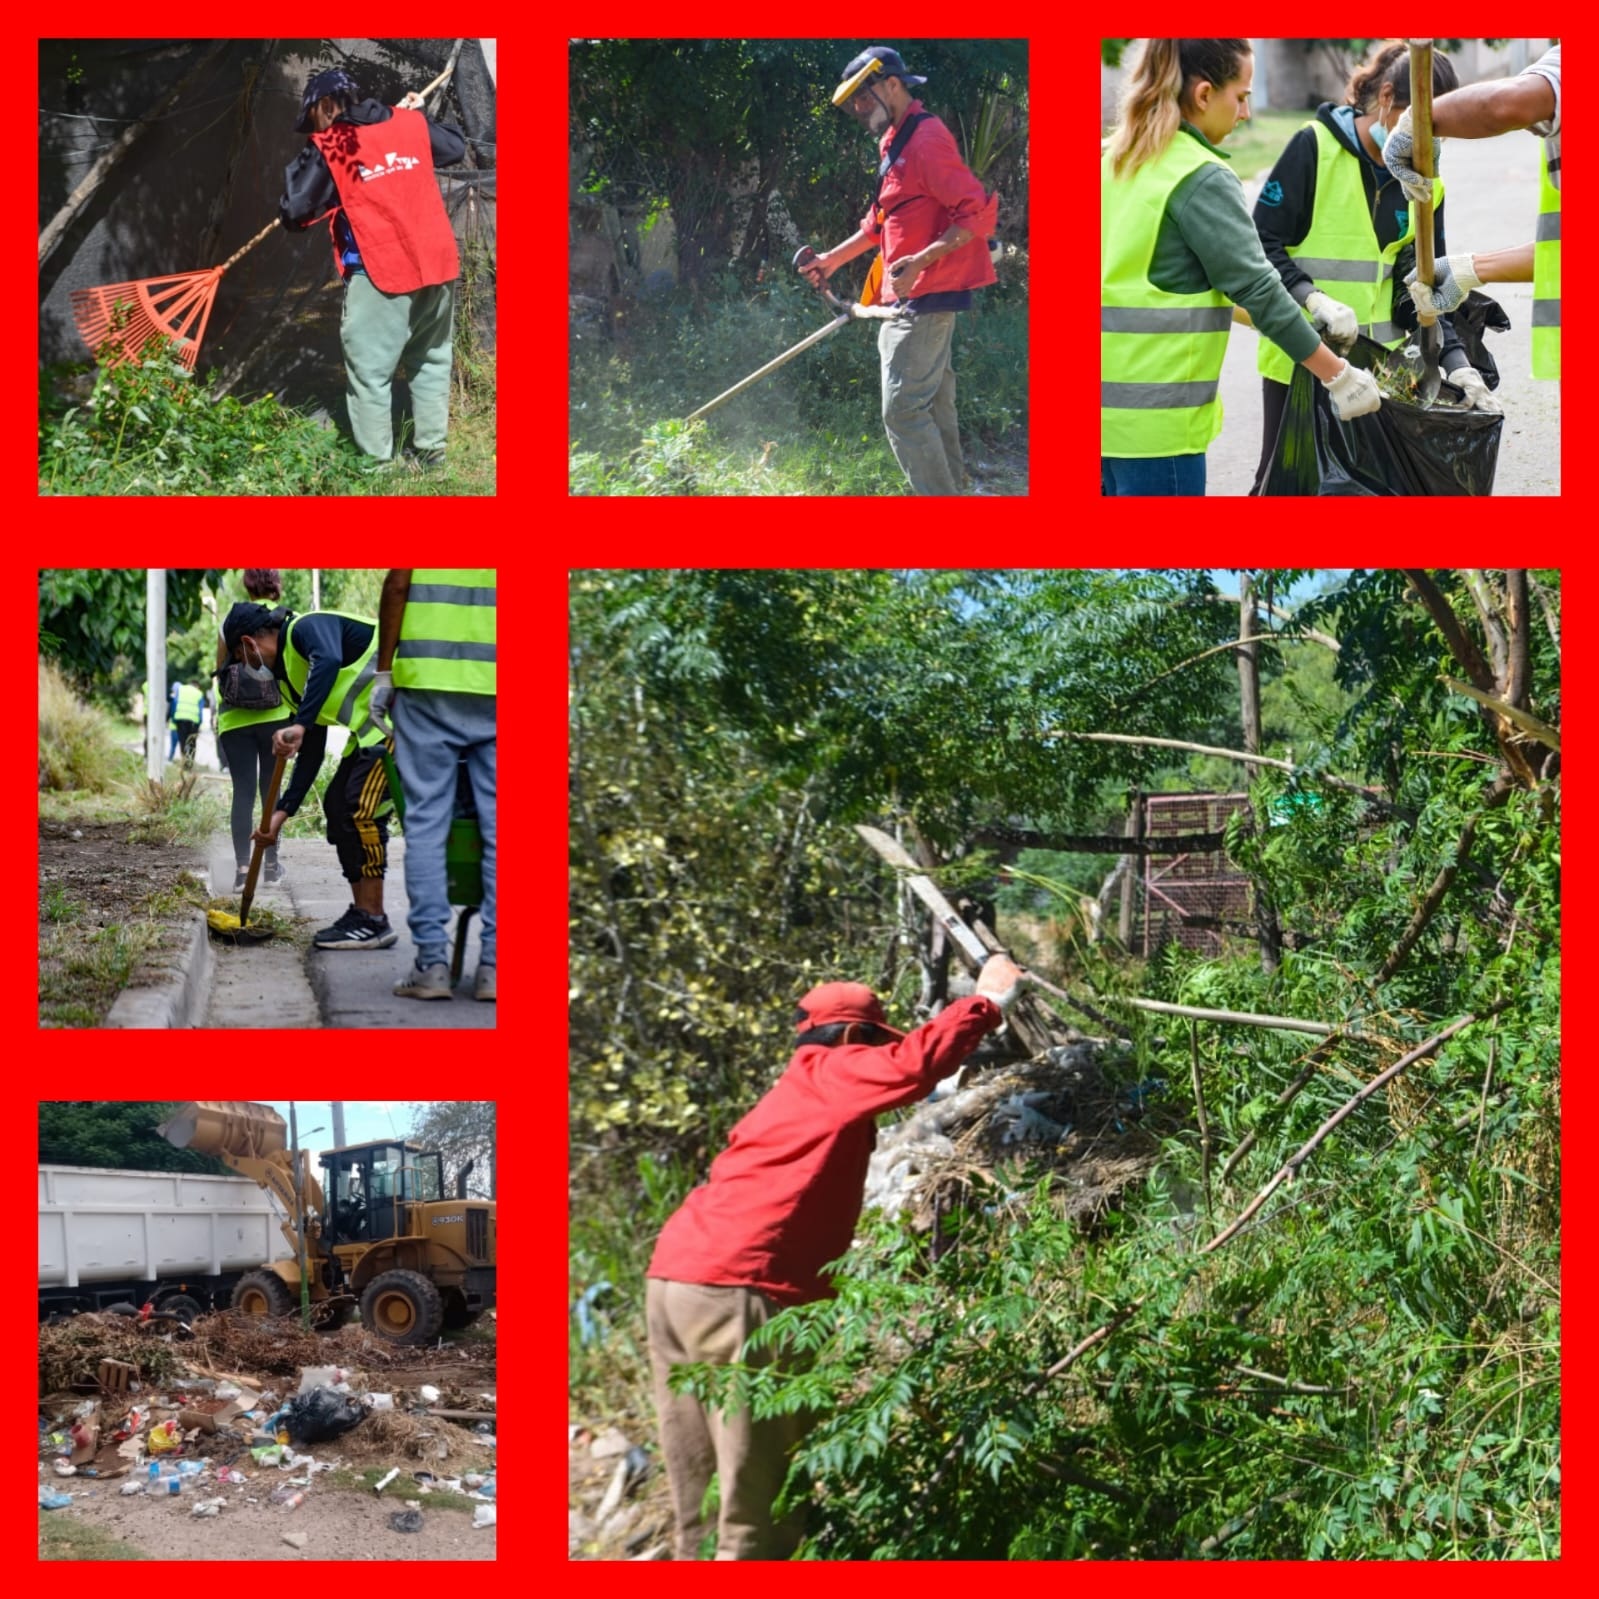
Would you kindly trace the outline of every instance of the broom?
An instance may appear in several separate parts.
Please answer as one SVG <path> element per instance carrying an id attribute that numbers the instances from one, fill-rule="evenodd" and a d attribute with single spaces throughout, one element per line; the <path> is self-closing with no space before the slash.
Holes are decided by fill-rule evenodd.
<path id="1" fill-rule="evenodd" d="M 118 347 L 104 357 L 107 367 L 140 354 L 151 338 L 172 339 L 176 356 L 192 372 L 222 275 L 280 225 L 275 219 L 219 266 L 200 271 L 75 290 L 70 295 L 72 313 L 82 340 L 99 357 L 102 346 L 109 340 Z M 419 94 L 424 98 L 452 73 L 456 59 L 453 54 L 448 67 Z"/>

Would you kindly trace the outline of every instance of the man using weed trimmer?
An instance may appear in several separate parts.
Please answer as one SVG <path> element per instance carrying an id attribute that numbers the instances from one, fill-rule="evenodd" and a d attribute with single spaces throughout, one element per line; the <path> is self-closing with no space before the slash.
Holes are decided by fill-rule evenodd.
<path id="1" fill-rule="evenodd" d="M 966 166 L 947 127 L 909 92 L 928 80 L 908 73 L 896 50 L 874 45 L 850 61 L 831 99 L 880 139 L 878 185 L 859 229 L 847 241 L 795 265 L 817 287 L 847 262 L 877 246 L 880 252 L 869 273 L 863 301 L 903 305 L 909 315 L 885 321 L 879 333 L 883 418 L 890 445 L 915 494 L 954 495 L 965 491 L 966 479 L 956 414 L 952 343 L 956 312 L 971 309 L 972 291 L 997 281 L 987 244 L 997 217 L 997 195 L 985 195 L 981 182 Z"/>
<path id="2" fill-rule="evenodd" d="M 955 1001 L 908 1036 L 889 1027 L 879 998 L 865 984 L 832 981 L 802 997 L 795 1016 L 798 1049 L 776 1083 L 731 1131 L 727 1148 L 662 1229 L 647 1270 L 646 1316 L 654 1389 L 676 1525 L 677 1558 L 696 1559 L 706 1529 L 700 1508 L 713 1473 L 720 1479 L 717 1559 L 783 1559 L 792 1555 L 804 1530 L 798 1512 L 774 1522 L 772 1508 L 805 1422 L 795 1415 L 755 1421 L 748 1411 L 721 1411 L 667 1385 L 671 1367 L 687 1363 L 727 1364 L 741 1359 L 745 1339 L 784 1307 L 833 1296 L 821 1268 L 847 1253 L 860 1216 L 877 1115 L 919 1101 L 969 1057 L 984 1036 L 1000 1026 L 1023 975 L 1007 957 L 995 955 L 981 968 L 975 994 Z M 750 1352 L 752 1364 L 770 1359 L 770 1352 Z"/>

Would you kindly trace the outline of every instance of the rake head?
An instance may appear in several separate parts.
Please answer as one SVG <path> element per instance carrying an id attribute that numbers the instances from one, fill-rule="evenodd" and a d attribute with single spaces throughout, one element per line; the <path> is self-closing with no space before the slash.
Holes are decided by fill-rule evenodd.
<path id="1" fill-rule="evenodd" d="M 219 267 L 196 272 L 71 291 L 71 309 L 80 335 L 97 358 L 108 339 L 117 347 L 103 358 L 107 366 L 138 356 L 152 337 L 171 339 L 174 344 L 173 354 L 192 372 L 223 270 Z"/>

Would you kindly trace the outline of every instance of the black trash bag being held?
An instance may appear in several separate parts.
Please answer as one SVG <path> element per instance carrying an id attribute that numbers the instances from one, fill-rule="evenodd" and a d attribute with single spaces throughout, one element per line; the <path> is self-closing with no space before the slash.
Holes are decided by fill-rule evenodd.
<path id="1" fill-rule="evenodd" d="M 339 1394 L 326 1387 L 318 1387 L 289 1399 L 285 1424 L 292 1438 L 305 1442 L 320 1442 L 333 1439 L 350 1430 L 364 1420 L 368 1413 L 364 1404 L 353 1396 Z"/>
<path id="2" fill-rule="evenodd" d="M 1445 380 L 1432 407 L 1386 394 L 1378 411 L 1344 422 L 1339 420 L 1324 386 L 1302 365 L 1296 365 L 1263 494 L 1269 496 L 1489 495 L 1492 490 L 1504 417 L 1465 408 L 1461 391 Z M 1407 371 L 1419 375 L 1421 361 L 1406 359 L 1403 348 L 1390 350 L 1360 335 L 1347 358 L 1361 370 L 1387 371 L 1390 386 Z"/>

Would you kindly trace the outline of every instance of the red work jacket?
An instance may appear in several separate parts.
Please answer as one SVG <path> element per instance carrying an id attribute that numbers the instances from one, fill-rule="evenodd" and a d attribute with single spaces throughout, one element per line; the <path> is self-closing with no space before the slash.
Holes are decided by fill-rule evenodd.
<path id="1" fill-rule="evenodd" d="M 964 163 L 949 129 L 936 117 L 930 116 L 917 125 L 894 166 L 886 173 L 875 210 L 862 219 L 861 230 L 880 244 L 884 259 L 884 301 L 890 303 L 896 298 L 888 271 L 895 261 L 933 244 L 956 222 L 973 232 L 973 240 L 930 265 L 916 280 L 910 297 L 986 286 L 997 281 L 986 243 L 997 221 L 997 195 L 985 195 L 982 184 Z M 880 161 L 886 156 L 896 130 L 886 130 L 880 142 Z M 922 102 L 912 101 L 906 116 L 922 112 Z"/>
<path id="2" fill-rule="evenodd" d="M 992 1001 L 977 995 L 955 1001 L 932 1020 L 891 1046 L 801 1046 L 775 1085 L 732 1130 L 727 1148 L 711 1165 L 708 1182 L 693 1190 L 661 1230 L 646 1276 L 695 1284 L 752 1286 L 785 1306 L 833 1296 L 834 1291 L 819 1270 L 849 1249 L 862 1208 L 869 1159 L 876 1143 L 874 1116 L 923 1099 L 940 1079 L 951 1074 L 1003 1017 Z"/>
<path id="3" fill-rule="evenodd" d="M 434 174 L 427 121 L 419 111 L 396 109 L 390 120 L 368 126 L 340 120 L 325 131 L 311 136 L 328 165 L 361 256 L 361 263 L 374 285 L 387 294 L 400 294 L 450 282 L 460 275 L 455 237 Z M 335 266 L 339 264 L 339 247 L 334 239 Z"/>

